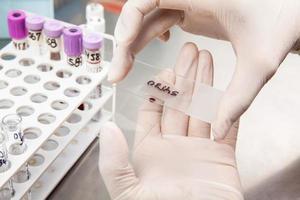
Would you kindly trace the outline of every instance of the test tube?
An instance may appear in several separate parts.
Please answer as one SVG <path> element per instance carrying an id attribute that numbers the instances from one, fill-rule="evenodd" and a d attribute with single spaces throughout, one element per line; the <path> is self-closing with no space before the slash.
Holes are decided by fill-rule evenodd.
<path id="1" fill-rule="evenodd" d="M 43 32 L 44 30 L 44 32 L 46 43 L 50 53 L 50 60 L 61 60 L 61 37 L 64 27 L 61 23 L 58 22 L 53 20 L 54 21 L 49 21 L 45 22 Z"/>
<path id="2" fill-rule="evenodd" d="M 42 48 L 43 38 L 42 31 L 44 23 L 44 18 L 40 16 L 32 15 L 33 16 L 28 16 L 26 19 L 26 26 L 28 30 L 28 36 L 29 40 L 30 48 L 34 49 L 34 51 L 39 53 L 41 56 L 42 52 Z"/>
<path id="3" fill-rule="evenodd" d="M 100 35 L 96 34 L 87 34 L 83 39 L 83 45 L 85 54 L 86 62 L 86 70 L 89 72 L 93 73 L 97 73 L 101 71 L 102 70 L 101 63 L 102 60 L 101 55 L 101 50 L 103 43 L 103 39 Z"/>
<path id="4" fill-rule="evenodd" d="M 13 182 L 16 183 L 23 183 L 29 180 L 30 176 L 29 167 L 28 168 L 28 164 L 27 162 L 18 170 L 17 174 L 16 172 L 12 178 Z"/>
<path id="5" fill-rule="evenodd" d="M 9 169 L 10 165 L 8 158 L 7 149 L 6 145 L 7 139 L 4 133 L 4 132 L 1 131 L 0 136 L 0 173 L 7 171 Z"/>
<path id="6" fill-rule="evenodd" d="M 86 70 L 89 72 L 93 73 L 97 73 L 101 72 L 102 68 L 101 63 L 102 59 L 101 54 L 101 49 L 103 45 L 103 39 L 100 35 L 96 34 L 88 34 L 85 38 L 84 36 L 83 43 L 86 61 Z M 101 84 L 100 84 L 96 86 L 96 88 L 91 92 L 92 93 L 88 96 L 93 99 L 100 98 L 102 95 L 102 88 Z M 102 113 L 100 109 L 92 119 L 95 121 L 99 121 L 101 117 Z"/>
<path id="7" fill-rule="evenodd" d="M 3 200 L 8 200 L 12 199 L 15 193 L 15 191 L 13 187 L 12 181 L 11 178 L 8 182 L 3 185 L 0 189 L 0 199 Z"/>
<path id="8" fill-rule="evenodd" d="M 21 116 L 20 116 L 16 114 L 11 114 L 7 115 L 3 118 L 2 123 L 3 129 L 8 138 L 11 142 L 11 144 L 9 148 L 9 153 L 16 155 L 22 154 L 26 150 L 26 146 L 24 143 L 23 137 L 23 133 L 21 127 L 22 120 Z"/>
<path id="9" fill-rule="evenodd" d="M 67 55 L 67 63 L 72 67 L 80 67 L 82 64 L 82 55 L 81 55 L 83 50 L 82 43 L 82 32 L 80 28 L 78 27 L 70 27 L 65 29 L 64 29 L 63 33 L 64 47 L 65 54 Z"/>
<path id="10" fill-rule="evenodd" d="M 17 10 L 13 10 L 9 12 L 7 16 L 8 30 L 10 37 L 12 38 L 14 47 L 18 50 L 25 50 L 28 48 L 28 44 L 27 37 L 28 32 L 25 25 L 25 21 L 26 15 L 23 11 Z"/>
<path id="11" fill-rule="evenodd" d="M 7 148 L 6 146 L 7 138 L 3 131 L 1 129 L 0 136 L 0 174 L 6 171 L 10 168 L 10 163 L 8 159 Z M 10 180 L 0 188 L 0 199 L 10 199 L 14 196 L 14 192 L 13 185 L 11 180 Z"/>

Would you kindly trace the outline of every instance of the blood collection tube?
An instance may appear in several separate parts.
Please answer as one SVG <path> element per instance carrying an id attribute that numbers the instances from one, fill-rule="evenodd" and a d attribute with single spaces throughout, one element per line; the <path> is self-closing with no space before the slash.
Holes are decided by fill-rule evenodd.
<path id="1" fill-rule="evenodd" d="M 93 73 L 97 73 L 101 72 L 102 68 L 101 63 L 102 65 L 101 49 L 103 45 L 103 39 L 100 35 L 96 34 L 88 34 L 88 35 L 84 37 L 83 42 L 84 49 L 86 61 L 86 70 L 89 72 Z M 93 99 L 100 98 L 102 95 L 102 88 L 101 84 L 100 84 L 96 86 L 96 88 L 91 92 L 92 93 L 88 96 Z M 95 121 L 99 121 L 101 117 L 101 110 L 99 110 L 92 119 Z"/>
<path id="2" fill-rule="evenodd" d="M 44 29 L 43 29 L 46 41 L 50 54 L 50 60 L 61 60 L 61 37 L 64 27 L 61 23 L 58 22 L 53 20 L 54 21 L 46 21 L 44 25 Z"/>
<path id="3" fill-rule="evenodd" d="M 11 142 L 11 144 L 9 148 L 9 152 L 14 155 L 18 155 L 23 153 L 26 149 L 26 145 L 24 144 L 23 137 L 23 133 L 21 127 L 22 119 L 19 115 L 15 114 L 8 114 L 10 115 L 6 115 L 2 120 L 2 123 L 3 129 L 8 138 Z"/>
<path id="4" fill-rule="evenodd" d="M 18 10 L 14 10 L 9 12 L 7 17 L 8 29 L 10 37 L 12 38 L 14 47 L 18 50 L 26 50 L 28 47 L 27 35 L 28 33 L 25 25 L 25 21 L 26 15 L 23 11 Z"/>
<path id="5" fill-rule="evenodd" d="M 86 69 L 88 72 L 97 73 L 101 71 L 102 70 L 101 63 L 102 60 L 101 55 L 101 50 L 103 43 L 103 39 L 100 35 L 96 34 L 89 34 L 83 38 L 83 43 L 86 61 Z"/>
<path id="6" fill-rule="evenodd" d="M 83 49 L 82 44 L 82 37 L 83 37 L 81 29 L 78 27 L 70 27 L 65 29 L 64 29 L 63 33 L 64 47 L 65 54 L 67 55 L 67 63 L 72 67 L 80 67 L 82 64 L 82 53 Z"/>
<path id="7" fill-rule="evenodd" d="M 26 26 L 28 30 L 28 36 L 30 47 L 31 48 L 35 50 L 33 51 L 40 53 L 38 54 L 42 54 L 42 48 L 43 38 L 42 31 L 44 23 L 44 18 L 40 16 L 32 15 L 33 16 L 28 16 L 26 19 Z"/>

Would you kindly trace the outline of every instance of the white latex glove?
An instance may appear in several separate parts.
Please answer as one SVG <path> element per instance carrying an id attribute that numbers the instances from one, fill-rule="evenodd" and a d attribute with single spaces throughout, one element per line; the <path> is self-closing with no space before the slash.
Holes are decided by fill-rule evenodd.
<path id="1" fill-rule="evenodd" d="M 217 142 L 210 139 L 210 125 L 199 120 L 187 116 L 176 110 L 145 100 L 142 106 L 139 110 L 137 126 L 134 145 L 132 155 L 132 165 L 129 161 L 128 147 L 125 139 L 120 129 L 114 123 L 108 123 L 102 128 L 100 136 L 100 149 L 99 168 L 105 183 L 112 199 L 125 200 L 215 200 L 221 199 L 232 200 L 239 200 L 243 199 L 239 177 L 236 165 L 235 154 L 234 149 L 237 135 L 238 125 L 233 126 L 225 139 Z M 176 82 L 176 75 L 188 74 L 188 78 L 192 78 L 196 80 L 195 89 L 198 83 L 212 84 L 213 68 L 212 58 L 209 52 L 205 51 L 199 51 L 195 45 L 188 43 L 183 48 L 175 66 L 175 74 L 173 77 L 171 71 L 164 71 L 160 74 L 160 78 L 165 81 L 178 87 L 184 86 L 183 82 Z"/>
<path id="2" fill-rule="evenodd" d="M 134 59 L 134 55 L 139 51 L 152 39 L 158 36 L 163 40 L 167 40 L 170 35 L 169 28 L 176 24 L 184 30 L 192 33 L 230 41 L 237 56 L 237 60 L 235 72 L 230 84 L 226 91 L 220 106 L 217 118 L 213 124 L 213 130 L 216 139 L 223 139 L 232 125 L 249 106 L 258 93 L 267 81 L 273 76 L 277 69 L 292 47 L 299 49 L 299 42 L 294 46 L 300 35 L 300 1 L 298 0 L 221 0 L 129 0 L 125 5 L 118 21 L 115 31 L 115 36 L 117 41 L 118 47 L 114 55 L 112 69 L 109 75 L 109 81 L 116 82 L 124 78 L 131 68 Z"/>

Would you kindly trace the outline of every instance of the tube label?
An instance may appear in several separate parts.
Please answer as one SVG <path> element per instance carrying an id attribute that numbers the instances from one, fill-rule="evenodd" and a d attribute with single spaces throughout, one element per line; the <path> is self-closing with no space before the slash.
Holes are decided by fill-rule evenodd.
<path id="1" fill-rule="evenodd" d="M 14 47 L 18 50 L 25 50 L 29 47 L 27 39 L 19 40 L 17 40 L 13 39 L 13 43 Z"/>
<path id="2" fill-rule="evenodd" d="M 13 141 L 16 143 L 20 144 L 21 146 L 23 143 L 23 135 L 21 131 L 16 132 L 18 131 L 14 132 L 11 133 L 13 137 Z"/>
<path id="3" fill-rule="evenodd" d="M 28 32 L 29 36 L 28 36 L 30 41 L 36 43 L 34 42 L 40 43 L 42 40 L 42 32 L 41 30 L 37 31 L 29 30 Z"/>
<path id="4" fill-rule="evenodd" d="M 85 51 L 86 61 L 91 64 L 98 65 L 100 65 L 102 58 L 101 59 L 101 54 L 100 49 L 98 50 L 94 50 L 94 51 L 86 49 Z"/>
<path id="5" fill-rule="evenodd" d="M 60 38 L 56 38 L 46 37 L 46 43 L 48 47 L 50 52 L 59 52 L 61 48 L 61 40 Z"/>
<path id="6" fill-rule="evenodd" d="M 78 56 L 74 57 L 68 57 L 67 60 L 68 64 L 73 67 L 80 67 L 82 64 L 82 56 Z"/>
<path id="7" fill-rule="evenodd" d="M 0 147 L 0 167 L 2 167 L 2 166 L 7 164 L 7 157 L 8 159 L 7 153 L 6 146 L 2 144 Z"/>

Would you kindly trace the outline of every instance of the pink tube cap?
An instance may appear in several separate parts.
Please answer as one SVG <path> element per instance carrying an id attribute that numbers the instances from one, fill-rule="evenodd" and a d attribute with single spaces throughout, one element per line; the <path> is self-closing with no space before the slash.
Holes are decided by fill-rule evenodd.
<path id="1" fill-rule="evenodd" d="M 85 49 L 96 50 L 96 49 L 100 49 L 103 45 L 103 38 L 98 34 L 93 33 L 86 35 L 83 39 L 83 45 Z"/>
<path id="2" fill-rule="evenodd" d="M 25 20 L 26 16 L 25 12 L 24 12 L 20 10 L 13 10 L 8 13 L 7 18 L 8 28 L 9 34 L 12 39 L 16 39 L 18 40 L 26 38 L 28 33 L 25 24 Z"/>
<path id="3" fill-rule="evenodd" d="M 64 48 L 66 55 L 71 56 L 77 56 L 81 55 L 83 50 L 82 43 L 82 32 L 80 28 L 78 27 L 71 27 L 64 29 L 63 34 L 64 44 Z"/>
<path id="4" fill-rule="evenodd" d="M 44 25 L 44 31 L 45 35 L 49 37 L 56 38 L 60 37 L 64 28 L 64 26 L 60 22 L 53 20 L 49 21 L 46 21 Z"/>
<path id="5" fill-rule="evenodd" d="M 31 15 L 33 16 L 28 16 L 26 19 L 26 26 L 28 30 L 39 31 L 43 29 L 43 26 L 45 21 L 43 17 L 35 15 Z"/>

